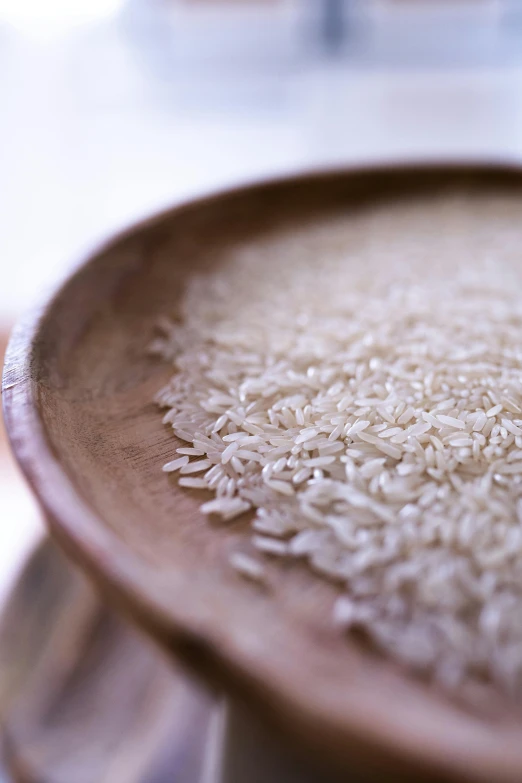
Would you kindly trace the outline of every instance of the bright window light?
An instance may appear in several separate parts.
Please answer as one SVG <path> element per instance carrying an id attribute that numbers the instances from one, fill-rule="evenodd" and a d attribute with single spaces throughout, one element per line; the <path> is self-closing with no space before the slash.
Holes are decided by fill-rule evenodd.
<path id="1" fill-rule="evenodd" d="M 30 33 L 48 35 L 58 34 L 72 27 L 112 16 L 121 7 L 123 0 L 66 0 L 0 0 L 0 23 L 4 22 L 22 31 Z"/>

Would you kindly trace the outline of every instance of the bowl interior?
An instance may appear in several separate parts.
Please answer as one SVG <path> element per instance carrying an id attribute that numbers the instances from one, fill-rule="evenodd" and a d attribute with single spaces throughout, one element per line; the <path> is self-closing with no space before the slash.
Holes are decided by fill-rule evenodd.
<path id="1" fill-rule="evenodd" d="M 246 248 L 261 260 L 290 235 L 307 244 L 311 229 L 334 215 L 349 215 L 378 202 L 386 204 L 445 189 L 522 190 L 522 178 L 515 170 L 450 166 L 351 172 L 314 175 L 233 192 L 172 210 L 121 235 L 92 256 L 66 284 L 32 324 L 20 328 L 12 343 L 5 380 L 6 416 L 14 446 L 60 540 L 145 627 L 199 673 L 247 700 L 279 729 L 346 766 L 356 759 L 380 771 L 392 763 L 405 774 L 420 771 L 441 778 L 514 780 L 522 774 L 521 718 L 500 702 L 481 714 L 472 713 L 337 633 L 328 620 L 337 589 L 309 576 L 302 566 L 268 563 L 269 587 L 265 590 L 241 580 L 228 566 L 228 553 L 247 536 L 248 519 L 229 525 L 211 524 L 197 511 L 205 493 L 181 489 L 160 468 L 174 455 L 175 444 L 171 430 L 165 427 L 151 398 L 171 374 L 171 368 L 146 353 L 159 315 L 175 315 L 186 277 L 218 266 Z M 312 239 L 318 256 L 331 250 Z"/>

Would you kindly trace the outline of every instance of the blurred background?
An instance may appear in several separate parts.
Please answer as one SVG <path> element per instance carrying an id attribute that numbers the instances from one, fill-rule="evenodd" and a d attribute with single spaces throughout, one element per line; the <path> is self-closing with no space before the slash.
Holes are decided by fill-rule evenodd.
<path id="1" fill-rule="evenodd" d="M 144 213 L 207 190 L 299 169 L 375 160 L 433 158 L 522 159 L 522 0 L 201 0 L 0 0 L 0 330 L 2 347 L 13 322 L 63 276 L 99 238 Z M 0 531 L 0 601 L 4 600 L 22 559 L 42 530 L 39 516 L 1 440 L 0 463 L 3 515 Z"/>

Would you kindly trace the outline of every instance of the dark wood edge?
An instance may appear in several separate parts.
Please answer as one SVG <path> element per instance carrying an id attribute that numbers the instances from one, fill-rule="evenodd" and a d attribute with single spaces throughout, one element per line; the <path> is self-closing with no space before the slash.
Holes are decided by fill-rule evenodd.
<path id="1" fill-rule="evenodd" d="M 517 780 L 522 779 L 522 753 L 517 770 L 508 758 L 503 766 L 499 754 L 495 754 L 495 768 L 489 767 L 486 753 L 479 759 L 458 753 L 441 759 L 439 748 L 413 745 L 410 738 L 403 735 L 402 745 L 398 745 L 397 736 L 388 736 L 363 720 L 341 728 L 326 715 L 321 716 L 321 731 L 318 735 L 317 716 L 305 712 L 301 703 L 293 697 L 281 699 L 281 689 L 272 688 L 257 677 L 234 655 L 182 610 L 183 601 L 165 600 L 156 584 L 152 584 L 142 563 L 127 550 L 123 542 L 102 525 L 77 492 L 55 457 L 40 419 L 35 382 L 32 377 L 35 343 L 42 321 L 67 281 L 51 298 L 15 327 L 7 349 L 2 388 L 4 417 L 12 449 L 43 510 L 52 532 L 63 548 L 91 577 L 102 591 L 167 650 L 179 657 L 188 667 L 209 681 L 223 685 L 239 698 L 247 701 L 273 724 L 288 731 L 290 717 L 295 738 L 316 735 L 316 744 L 335 759 L 345 757 L 349 734 L 353 747 L 370 759 L 375 752 L 404 771 L 403 781 L 422 773 L 422 780 Z M 75 271 L 132 235 L 160 223 L 169 216 L 232 196 L 282 185 L 305 185 L 334 178 L 382 173 L 407 174 L 437 172 L 467 176 L 486 174 L 512 177 L 522 173 L 522 164 L 504 159 L 486 161 L 456 159 L 440 161 L 379 162 L 342 168 L 320 169 L 281 178 L 277 177 L 225 190 L 181 203 L 136 223 L 110 237 L 82 256 L 72 267 Z"/>

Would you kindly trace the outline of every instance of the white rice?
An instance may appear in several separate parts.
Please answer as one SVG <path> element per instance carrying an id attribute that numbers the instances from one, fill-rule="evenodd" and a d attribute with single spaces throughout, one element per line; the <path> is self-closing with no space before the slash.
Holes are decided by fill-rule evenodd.
<path id="1" fill-rule="evenodd" d="M 235 552 L 230 555 L 229 560 L 231 565 L 241 576 L 254 581 L 263 581 L 265 576 L 263 565 L 246 554 L 239 552 Z"/>
<path id="2" fill-rule="evenodd" d="M 162 334 L 152 347 L 175 366 L 173 378 L 156 399 L 167 412 L 164 421 L 184 444 L 164 471 L 180 470 L 180 486 L 210 490 L 215 496 L 201 508 L 229 521 L 253 508 L 253 549 L 283 558 L 304 558 L 314 572 L 338 584 L 342 592 L 333 610 L 333 621 L 347 629 L 363 626 L 380 650 L 452 688 L 465 680 L 492 682 L 513 695 L 522 692 L 522 240 L 521 202 L 514 197 L 440 197 L 422 203 L 369 208 L 307 227 L 297 235 L 276 232 L 263 250 L 239 247 L 217 273 L 191 279 L 175 324 L 162 320 Z M 231 564 L 245 576 L 261 580 L 264 569 L 248 555 L 233 553 Z"/>

